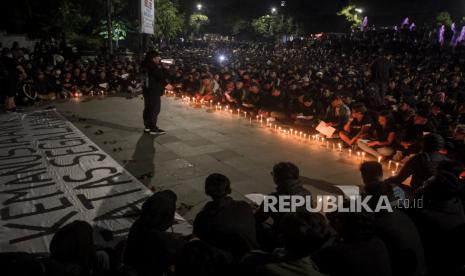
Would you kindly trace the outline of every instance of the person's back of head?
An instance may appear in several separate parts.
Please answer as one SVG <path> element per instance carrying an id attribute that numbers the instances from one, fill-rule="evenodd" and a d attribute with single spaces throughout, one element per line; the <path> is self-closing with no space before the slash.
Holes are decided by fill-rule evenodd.
<path id="1" fill-rule="evenodd" d="M 218 200 L 227 196 L 231 193 L 231 191 L 230 180 L 225 176 L 221 174 L 217 173 L 213 173 L 208 176 L 205 181 L 205 193 L 209 196 L 214 200 Z"/>
<path id="2" fill-rule="evenodd" d="M 285 247 L 287 256 L 293 258 L 302 258 L 311 254 L 322 247 L 325 241 L 329 238 L 330 234 L 327 221 L 320 213 L 312 213 L 304 211 L 300 211 L 295 213 L 290 213 L 281 218 L 279 230 L 283 237 Z"/>
<path id="3" fill-rule="evenodd" d="M 92 226 L 88 222 L 76 220 L 64 226 L 57 231 L 50 242 L 50 250 L 51 258 L 61 263 L 78 265 L 85 271 L 90 270 L 95 256 L 95 251 Z"/>
<path id="4" fill-rule="evenodd" d="M 165 231 L 173 225 L 176 208 L 176 204 L 177 198 L 176 194 L 170 190 L 166 190 L 155 193 L 150 197 L 143 203 L 141 211 L 141 215 L 139 219 L 141 226 L 148 230 Z"/>
<path id="5" fill-rule="evenodd" d="M 294 164 L 290 162 L 281 162 L 275 165 L 274 165 L 272 174 L 274 179 L 275 183 L 279 185 L 280 184 L 299 179 L 300 175 L 299 174 L 299 168 Z"/>
<path id="6" fill-rule="evenodd" d="M 381 181 L 383 177 L 383 169 L 381 164 L 377 162 L 373 161 L 367 161 L 369 162 L 365 162 L 360 166 L 360 170 L 363 181 L 365 185 L 372 183 Z"/>
<path id="7" fill-rule="evenodd" d="M 434 133 L 430 133 L 432 134 L 428 134 L 423 137 L 422 146 L 422 151 L 426 153 L 431 153 L 440 151 L 444 146 L 444 139 L 441 135 Z"/>

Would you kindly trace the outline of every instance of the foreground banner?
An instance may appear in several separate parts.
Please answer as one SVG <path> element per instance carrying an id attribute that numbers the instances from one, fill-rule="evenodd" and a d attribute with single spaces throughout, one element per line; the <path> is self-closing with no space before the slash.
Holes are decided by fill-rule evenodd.
<path id="1" fill-rule="evenodd" d="M 21 114 L 13 113 L 0 115 L 0 252 L 14 251 L 39 252 L 48 252 L 49 243 L 54 233 L 62 226 L 75 220 L 85 220 L 97 228 L 111 231 L 115 237 L 126 235 L 139 210 L 142 203 L 151 193 L 148 189 L 85 136 L 70 122 L 54 110 Z M 188 223 L 178 216 L 178 232 L 188 232 Z"/>
<path id="2" fill-rule="evenodd" d="M 156 0 L 140 0 L 141 6 L 140 32 L 143 33 L 150 34 L 154 34 L 154 30 L 155 12 L 154 1 Z"/>

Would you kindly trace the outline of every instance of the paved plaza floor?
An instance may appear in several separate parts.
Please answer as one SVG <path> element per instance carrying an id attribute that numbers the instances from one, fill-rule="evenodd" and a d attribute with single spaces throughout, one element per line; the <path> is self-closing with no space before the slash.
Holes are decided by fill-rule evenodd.
<path id="1" fill-rule="evenodd" d="M 359 185 L 361 181 L 358 170 L 359 162 L 354 157 L 350 158 L 347 152 L 342 153 L 315 142 L 303 141 L 297 138 L 275 133 L 274 130 L 255 122 L 251 124 L 249 120 L 226 112 L 212 112 L 205 108 L 196 108 L 189 106 L 178 99 L 163 97 L 161 113 L 159 117 L 159 127 L 167 131 L 167 134 L 158 137 L 144 134 L 141 116 L 143 108 L 143 101 L 140 96 L 129 99 L 122 97 L 110 97 L 105 99 L 82 102 L 72 101 L 56 104 L 57 110 L 71 121 L 92 140 L 136 177 L 153 190 L 171 189 L 178 194 L 178 212 L 188 220 L 192 220 L 208 199 L 204 193 L 204 179 L 211 173 L 217 172 L 225 174 L 232 180 L 233 198 L 244 199 L 244 195 L 252 193 L 271 193 L 275 188 L 270 174 L 273 164 L 282 161 L 290 161 L 298 165 L 307 187 L 314 194 L 325 194 L 338 192 L 334 185 Z"/>

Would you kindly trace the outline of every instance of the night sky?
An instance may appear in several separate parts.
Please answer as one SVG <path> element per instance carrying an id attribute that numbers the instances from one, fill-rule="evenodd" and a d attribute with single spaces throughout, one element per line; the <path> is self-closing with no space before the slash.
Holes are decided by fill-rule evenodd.
<path id="1" fill-rule="evenodd" d="M 305 24 L 305 29 L 312 32 L 323 31 L 346 31 L 348 27 L 343 18 L 336 15 L 339 10 L 351 1 L 345 0 L 287 0 L 284 12 L 280 5 L 281 1 L 275 0 L 202 0 L 197 2 L 190 0 L 179 0 L 182 9 L 188 12 L 194 11 L 196 3 L 202 3 L 206 9 L 206 13 L 211 20 L 212 31 L 216 31 L 221 32 L 228 29 L 239 15 L 249 18 L 252 18 L 269 13 L 271 7 L 276 6 L 280 11 L 295 17 Z M 415 21 L 420 24 L 434 19 L 438 12 L 445 10 L 449 12 L 458 22 L 465 14 L 465 0 L 361 0 L 357 1 L 352 1 L 365 10 L 365 14 L 369 17 L 370 24 L 383 25 L 389 25 L 400 24 L 403 18 L 409 16 Z"/>
<path id="2" fill-rule="evenodd" d="M 242 19 L 250 20 L 269 13 L 272 6 L 278 7 L 278 13 L 292 16 L 302 23 L 302 28 L 307 34 L 321 31 L 332 32 L 349 31 L 349 26 L 343 17 L 335 15 L 339 10 L 350 2 L 350 0 L 286 0 L 286 7 L 280 7 L 281 0 L 177 0 L 181 11 L 188 16 L 196 11 L 196 4 L 201 2 L 204 7 L 203 11 L 210 19 L 210 23 L 207 27 L 206 32 L 226 34 L 231 31 L 232 27 L 237 20 Z M 364 15 L 368 16 L 370 24 L 381 26 L 398 24 L 408 15 L 419 27 L 425 23 L 433 24 L 437 14 L 441 11 L 448 11 L 453 17 L 454 21 L 460 25 L 461 18 L 465 16 L 465 0 L 353 0 L 353 2 L 365 10 Z M 0 3 L 0 30 L 7 30 L 14 33 L 28 33 L 34 36 L 41 23 L 41 18 L 49 18 L 54 16 L 49 13 L 62 0 L 7 0 Z M 137 10 L 136 6 L 139 0 L 120 0 L 129 2 L 134 11 L 126 13 L 137 20 Z M 104 8 L 100 9 L 91 9 L 91 18 L 104 17 Z M 105 2 L 101 0 L 78 0 L 79 3 L 87 4 L 93 1 Z"/>

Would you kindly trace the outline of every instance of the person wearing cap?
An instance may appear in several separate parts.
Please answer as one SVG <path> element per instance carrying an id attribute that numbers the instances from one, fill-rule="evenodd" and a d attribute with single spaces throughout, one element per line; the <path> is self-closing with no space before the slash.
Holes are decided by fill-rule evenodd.
<path id="1" fill-rule="evenodd" d="M 157 124 L 161 106 L 161 96 L 163 95 L 166 84 L 168 75 L 166 71 L 170 66 L 161 63 L 161 58 L 159 53 L 155 51 L 151 51 L 147 53 L 142 65 L 147 75 L 144 90 L 143 88 L 144 104 L 143 118 L 145 127 L 144 132 L 156 135 L 166 134 L 166 132 L 158 127 Z"/>
<path id="2" fill-rule="evenodd" d="M 414 190 L 421 186 L 425 180 L 426 180 L 434 174 L 435 169 L 440 162 L 448 158 L 440 153 L 444 146 L 444 139 L 438 134 L 432 133 L 423 137 L 422 144 L 422 148 L 421 152 L 415 155 L 408 160 L 396 176 L 392 177 L 387 180 L 395 183 L 402 184 L 407 178 L 411 177 L 410 187 Z"/>

